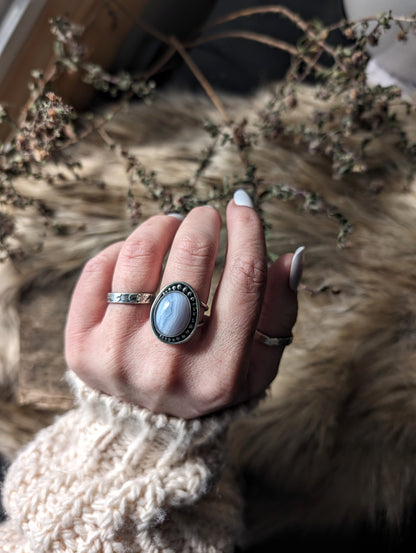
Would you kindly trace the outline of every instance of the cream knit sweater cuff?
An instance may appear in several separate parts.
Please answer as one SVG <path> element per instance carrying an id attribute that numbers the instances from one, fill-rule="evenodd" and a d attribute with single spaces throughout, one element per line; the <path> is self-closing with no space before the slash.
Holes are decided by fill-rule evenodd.
<path id="1" fill-rule="evenodd" d="M 4 501 L 10 519 L 0 531 L 0 551 L 17 553 L 31 551 L 38 553 L 54 551 L 68 553 L 190 551 L 206 552 L 231 551 L 240 520 L 240 496 L 229 475 L 223 473 L 219 487 L 217 483 L 223 470 L 225 435 L 231 420 L 247 411 L 247 406 L 227 410 L 221 413 L 193 420 L 186 420 L 155 414 L 92 390 L 72 375 L 70 380 L 79 406 L 62 417 L 51 427 L 44 430 L 19 456 L 10 469 L 5 486 Z"/>
<path id="2" fill-rule="evenodd" d="M 162 445 L 161 441 L 165 437 L 170 444 L 175 436 L 175 446 L 180 446 L 179 450 L 187 450 L 192 443 L 193 448 L 200 444 L 213 440 L 226 431 L 233 420 L 245 415 L 256 405 L 257 401 L 248 402 L 242 405 L 203 417 L 189 420 L 162 414 L 155 414 L 146 409 L 123 401 L 90 388 L 73 373 L 69 371 L 66 376 L 78 405 L 87 407 L 95 412 L 99 417 L 108 422 L 109 420 L 128 427 L 132 425 L 141 431 L 145 429 L 152 437 L 157 435 L 158 447 Z"/>

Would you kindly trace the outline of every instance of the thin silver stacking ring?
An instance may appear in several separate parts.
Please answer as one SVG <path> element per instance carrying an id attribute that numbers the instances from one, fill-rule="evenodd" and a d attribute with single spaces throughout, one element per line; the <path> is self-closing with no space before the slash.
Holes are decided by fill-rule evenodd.
<path id="1" fill-rule="evenodd" d="M 112 293 L 108 293 L 107 298 L 107 303 L 118 304 L 136 305 L 145 304 L 152 304 L 155 298 L 155 295 L 150 293 L 121 293 L 116 292 Z"/>
<path id="2" fill-rule="evenodd" d="M 256 329 L 255 333 L 255 337 L 257 341 L 267 346 L 276 347 L 283 347 L 287 346 L 291 344 L 293 340 L 293 335 L 291 334 L 285 337 L 272 337 L 267 335 L 263 333 Z"/>

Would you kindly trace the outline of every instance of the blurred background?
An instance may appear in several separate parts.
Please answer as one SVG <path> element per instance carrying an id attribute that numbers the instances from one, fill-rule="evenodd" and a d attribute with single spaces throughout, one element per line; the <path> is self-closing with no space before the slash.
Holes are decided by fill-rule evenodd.
<path id="1" fill-rule="evenodd" d="M 0 0 L 0 101 L 16 115 L 27 100 L 27 85 L 32 68 L 41 69 L 47 74 L 52 62 L 52 37 L 49 30 L 50 18 L 60 15 L 85 27 L 84 40 L 91 60 L 112 71 L 144 72 L 158 60 L 169 47 L 160 38 L 174 36 L 184 44 L 194 42 L 188 53 L 215 89 L 246 93 L 263 84 L 283 77 L 290 63 L 289 54 L 253 40 L 247 40 L 248 35 L 266 35 L 294 46 L 302 34 L 297 26 L 286 18 L 262 14 L 225 21 L 216 26 L 227 14 L 241 10 L 276 4 L 289 8 L 307 22 L 318 18 L 326 27 L 346 17 L 356 19 L 392 10 L 394 14 L 409 15 L 416 11 L 416 3 L 412 0 L 372 0 L 363 2 L 359 0 L 324 0 L 318 3 L 305 0 L 286 0 L 279 2 L 259 0 L 201 0 L 197 2 L 185 0 Z M 371 49 L 373 78 L 384 83 L 391 79 L 411 88 L 416 79 L 416 36 L 411 36 L 405 43 L 396 41 L 396 31 L 384 35 L 377 47 Z M 157 85 L 171 84 L 191 89 L 200 89 L 199 83 L 176 54 L 171 57 L 157 76 Z M 78 108 L 89 106 L 93 93 L 76 80 L 67 77 L 60 90 L 66 100 Z M 328 42 L 334 44 L 346 43 L 346 39 L 338 30 L 328 37 Z M 247 37 L 237 37 L 238 33 L 245 33 Z M 210 40 L 215 33 L 218 39 Z"/>

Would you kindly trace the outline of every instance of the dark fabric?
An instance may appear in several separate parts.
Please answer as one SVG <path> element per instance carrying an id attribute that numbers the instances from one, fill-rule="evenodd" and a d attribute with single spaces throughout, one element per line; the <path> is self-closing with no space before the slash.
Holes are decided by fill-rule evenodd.
<path id="1" fill-rule="evenodd" d="M 258 545 L 248 549 L 235 548 L 235 553 L 303 553 L 316 550 L 320 553 L 353 553 L 358 552 L 397 553 L 414 551 L 416 540 L 416 516 L 411 516 L 407 522 L 397 529 L 387 529 L 383 522 L 373 526 L 365 524 L 348 531 L 329 529 L 318 532 L 308 532 L 300 529 L 286 532 Z"/>
<path id="2" fill-rule="evenodd" d="M 207 43 L 191 50 L 190 55 L 214 88 L 240 93 L 247 93 L 269 82 L 283 77 L 289 67 L 290 57 L 287 53 L 253 41 L 237 38 L 227 38 Z M 272 0 L 226 0 L 217 3 L 208 21 L 212 21 L 227 14 L 244 8 L 277 4 L 286 6 L 306 20 L 319 19 L 326 25 L 340 21 L 344 17 L 343 4 L 341 0 L 324 0 L 318 3 L 305 0 L 286 0 L 277 2 Z M 245 30 L 270 36 L 295 45 L 302 33 L 295 24 L 280 16 L 267 14 L 240 18 L 215 28 L 215 30 Z M 199 87 L 189 69 L 182 65 L 181 69 L 174 75 L 174 82 L 189 87 Z M 340 32 L 330 34 L 329 41 L 333 44 L 346 42 Z M 207 29 L 201 36 L 211 35 L 214 29 Z"/>
<path id="3" fill-rule="evenodd" d="M 282 78 L 285 74 L 289 66 L 290 59 L 287 53 L 253 41 L 239 38 L 228 38 L 215 40 L 189 50 L 190 55 L 205 76 L 215 89 L 238 93 L 247 93 L 268 82 Z M 325 25 L 337 22 L 345 17 L 342 0 L 323 0 L 319 3 L 305 0 L 227 0 L 204 2 L 199 15 L 195 13 L 196 3 L 191 0 L 181 0 L 176 7 L 180 10 L 181 26 L 172 22 L 172 28 L 177 28 L 182 41 L 186 39 L 186 31 L 188 27 L 188 36 L 193 36 L 197 30 L 196 24 L 209 23 L 224 15 L 244 8 L 269 5 L 285 5 L 305 20 L 320 19 Z M 136 27 L 125 41 L 114 64 L 113 70 L 126 70 L 132 72 L 140 72 L 152 65 L 166 49 L 166 45 L 151 37 Z M 302 35 L 301 31 L 286 18 L 276 15 L 265 14 L 246 17 L 212 28 L 205 29 L 201 36 L 206 36 L 215 32 L 229 30 L 244 30 L 267 35 L 294 45 Z M 200 86 L 191 72 L 176 55 L 156 78 L 158 86 L 166 84 L 193 90 L 200 90 Z M 169 15 L 161 11 L 156 23 L 165 33 L 169 33 Z M 329 43 L 336 44 L 347 42 L 340 32 L 333 32 L 329 38 Z M 319 62 L 329 61 L 323 57 Z"/>

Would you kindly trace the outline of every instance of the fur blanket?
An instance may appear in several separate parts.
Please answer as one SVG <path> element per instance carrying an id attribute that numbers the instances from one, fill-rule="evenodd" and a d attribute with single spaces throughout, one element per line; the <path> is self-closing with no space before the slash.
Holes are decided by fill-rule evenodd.
<path id="1" fill-rule="evenodd" d="M 268 233 L 268 249 L 276 255 L 306 245 L 305 275 L 299 293 L 300 310 L 293 345 L 286 350 L 279 374 L 264 405 L 254 416 L 235 425 L 230 435 L 231 454 L 247 486 L 250 507 L 246 515 L 251 534 L 262 540 L 271 533 L 295 527 L 332 527 L 382 519 L 392 526 L 400 523 L 416 501 L 416 183 L 407 180 L 410 167 L 389 135 L 382 136 L 370 147 L 368 173 L 334 179 L 330 162 L 284 140 L 258 140 L 250 154 L 262 178 L 321 195 L 328 204 L 333 204 L 352 222 L 353 230 L 344 249 L 337 246 L 337 223 L 325 216 L 299 210 L 293 202 L 272 199 L 264 206 L 266 219 L 273 225 Z M 31 434 L 50 420 L 50 412 L 34 416 L 32 407 L 19 406 L 13 397 L 19 370 L 19 320 L 26 315 L 25 328 L 40 326 L 35 312 L 27 318 L 27 294 L 47 296 L 48 290 L 70 290 L 59 286 L 63 278 L 74 278 L 84 261 L 107 244 L 122 238 L 132 229 L 126 206 L 128 184 L 123 160 L 116 149 L 108 149 L 96 135 L 77 146 L 74 155 L 82 164 L 82 179 L 72 180 L 70 173 L 55 180 L 54 186 L 30 179 L 16 184 L 21 191 L 46 202 L 66 231 L 60 234 L 48 231 L 30 207 L 17 214 L 17 238 L 30 253 L 25 259 L 0 266 L 1 329 L 0 334 L 0 376 L 6 400 L 1 406 L 0 449 L 9 459 Z M 106 126 L 106 133 L 136 156 L 144 167 L 156 170 L 160 182 L 175 189 L 195 171 L 201 150 L 211 142 L 200 121 L 220 119 L 206 99 L 171 93 L 158 98 L 152 106 L 132 105 Z M 227 145 L 217 151 L 196 187 L 201 195 L 221 184 L 225 176 L 231 177 L 239 162 L 234 147 Z M 55 294 L 54 311 L 62 315 L 43 315 L 49 330 L 42 343 L 31 343 L 37 354 L 57 350 L 70 292 Z M 236 122 L 246 117 L 250 123 L 267 102 L 268 92 L 263 90 L 251 98 L 225 98 L 227 108 Z M 135 189 L 143 219 L 159 210 L 145 186 L 138 182 Z M 308 118 L 316 102 L 311 91 L 306 90 L 298 107 L 291 116 L 296 122 Z M 416 118 L 407 117 L 402 123 L 415 138 Z M 61 355 L 53 354 L 58 371 L 65 367 Z M 43 249 L 36 247 L 42 236 Z M 50 167 L 56 174 L 64 169 Z"/>

